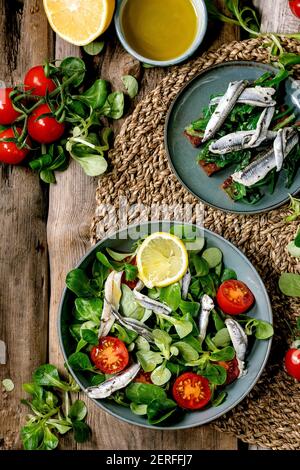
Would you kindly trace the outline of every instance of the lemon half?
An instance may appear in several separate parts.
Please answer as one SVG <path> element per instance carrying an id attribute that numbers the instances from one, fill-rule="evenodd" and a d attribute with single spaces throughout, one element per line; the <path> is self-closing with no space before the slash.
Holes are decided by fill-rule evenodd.
<path id="1" fill-rule="evenodd" d="M 177 237 L 171 234 L 162 232 L 156 232 L 147 237 L 139 248 L 137 254 L 137 265 L 140 278 L 148 288 L 157 287 L 164 287 L 179 281 L 184 275 L 188 268 L 188 255 L 184 243 Z"/>
<path id="2" fill-rule="evenodd" d="M 99 36 L 108 28 L 112 20 L 115 7 L 115 0 L 43 0 L 46 14 L 49 22 L 53 30 L 61 37 L 65 40 L 77 46 L 84 46 L 95 40 Z"/>

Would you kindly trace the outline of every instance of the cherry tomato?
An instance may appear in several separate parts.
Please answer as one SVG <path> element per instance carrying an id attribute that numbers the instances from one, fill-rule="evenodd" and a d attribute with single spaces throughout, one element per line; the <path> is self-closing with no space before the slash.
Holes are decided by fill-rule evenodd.
<path id="1" fill-rule="evenodd" d="M 48 116 L 40 118 L 38 117 L 52 112 L 50 108 L 47 104 L 42 104 L 30 115 L 27 126 L 29 135 L 37 142 L 44 144 L 52 143 L 60 139 L 64 133 L 65 129 L 65 125 L 63 123 L 59 123 L 54 117 Z"/>
<path id="2" fill-rule="evenodd" d="M 190 372 L 186 372 L 181 375 L 176 379 L 172 390 L 174 399 L 181 408 L 193 410 L 200 409 L 207 405 L 211 398 L 211 392 L 208 380 L 202 376 Z"/>
<path id="3" fill-rule="evenodd" d="M 0 161 L 9 164 L 17 165 L 18 164 L 25 159 L 30 150 L 28 148 L 24 147 L 21 149 L 17 147 L 16 143 L 12 142 L 7 142 L 1 141 L 1 139 L 10 138 L 14 138 L 15 136 L 13 129 L 10 128 L 5 130 L 0 133 Z M 17 131 L 19 135 L 22 133 L 22 129 L 17 127 Z M 26 141 L 28 145 L 31 145 L 30 139 L 28 137 Z"/>
<path id="4" fill-rule="evenodd" d="M 121 281 L 122 283 L 127 285 L 130 289 L 134 289 L 136 286 L 138 282 L 138 279 L 130 281 L 128 281 L 127 282 L 125 273 L 124 271 L 122 277 Z M 136 257 L 134 257 L 131 261 L 130 256 L 128 259 L 127 257 L 124 261 L 134 266 L 136 266 L 137 262 L 136 261 Z"/>
<path id="5" fill-rule="evenodd" d="M 45 96 L 47 91 L 50 93 L 56 89 L 56 86 L 52 79 L 46 77 L 43 66 L 35 66 L 28 71 L 25 77 L 24 82 L 25 86 L 25 90 L 32 90 L 33 95 L 41 96 Z"/>
<path id="6" fill-rule="evenodd" d="M 135 376 L 134 382 L 137 382 L 147 384 L 152 384 L 151 375 L 151 373 L 149 372 L 140 371 L 136 377 Z"/>
<path id="7" fill-rule="evenodd" d="M 227 373 L 226 385 L 228 385 L 235 381 L 239 376 L 240 372 L 237 359 L 235 357 L 233 360 L 225 362 L 226 361 L 219 361 L 218 364 L 219 365 L 225 368 Z"/>
<path id="8" fill-rule="evenodd" d="M 235 280 L 229 280 L 222 283 L 218 290 L 216 298 L 219 306 L 226 314 L 237 315 L 243 313 L 249 309 L 253 304 L 255 300 L 254 296 L 250 290 L 243 282 Z"/>
<path id="9" fill-rule="evenodd" d="M 297 380 L 300 381 L 300 349 L 292 348 L 287 351 L 287 352 L 285 356 L 285 366 L 288 374 L 293 377 Z"/>
<path id="10" fill-rule="evenodd" d="M 128 351 L 125 345 L 122 341 L 117 338 L 108 336 L 100 339 L 98 346 L 94 346 L 91 351 L 91 359 L 97 368 L 102 372 L 106 374 L 113 374 L 122 371 L 127 365 L 129 361 L 129 356 Z"/>
<path id="11" fill-rule="evenodd" d="M 300 18 L 300 0 L 289 0 L 289 4 L 290 8 L 294 15 Z"/>
<path id="12" fill-rule="evenodd" d="M 13 123 L 20 115 L 13 107 L 12 101 L 11 100 L 9 96 L 13 89 L 11 88 L 0 88 L 0 125 L 8 125 Z"/>

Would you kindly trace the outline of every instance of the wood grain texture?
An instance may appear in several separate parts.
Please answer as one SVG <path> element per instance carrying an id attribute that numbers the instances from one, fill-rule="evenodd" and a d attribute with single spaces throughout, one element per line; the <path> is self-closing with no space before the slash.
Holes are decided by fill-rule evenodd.
<path id="1" fill-rule="evenodd" d="M 262 32 L 271 32 L 294 33 L 300 31 L 300 20 L 295 17 L 290 10 L 287 0 L 255 0 L 253 2 L 260 12 L 261 13 L 262 23 L 261 28 Z"/>
<path id="2" fill-rule="evenodd" d="M 48 240 L 51 280 L 50 320 L 49 325 L 49 357 L 51 362 L 61 366 L 63 362 L 57 338 L 57 310 L 64 284 L 66 274 L 89 248 L 89 226 L 95 210 L 94 202 L 96 181 L 85 176 L 81 168 L 72 163 L 67 172 L 59 176 L 57 185 L 50 187 L 48 227 Z M 99 409 L 92 403 L 86 400 L 89 410 L 88 421 L 93 431 L 92 439 L 85 444 L 77 447 L 83 449 L 216 449 L 237 449 L 237 441 L 235 437 L 228 435 L 223 435 L 208 426 L 187 431 L 175 432 L 152 431 L 124 424 L 111 417 Z M 102 56 L 92 59 L 85 56 L 90 68 L 94 70 L 94 76 L 100 76 L 110 81 L 114 90 L 122 87 L 121 77 L 125 74 L 132 73 L 140 79 L 140 91 L 138 96 L 130 105 L 127 115 L 141 99 L 155 87 L 169 70 L 160 68 L 143 69 L 138 62 L 126 53 L 115 37 L 113 31 L 109 31 L 106 36 L 108 38 L 105 52 Z M 80 49 L 74 48 L 58 38 L 56 42 L 56 58 L 60 58 L 71 54 L 78 55 Z M 218 40 L 210 43 L 210 47 L 216 47 L 223 41 L 228 41 L 238 38 L 236 28 L 227 27 L 218 36 Z M 117 132 L 125 119 L 113 123 L 114 131 Z M 70 448 L 70 441 L 65 441 L 62 448 Z"/>
<path id="3" fill-rule="evenodd" d="M 28 410 L 20 404 L 20 399 L 24 394 L 21 389 L 21 384 L 30 380 L 31 372 L 47 359 L 48 299 L 48 268 L 46 230 L 47 206 L 47 194 L 41 186 L 37 175 L 21 167 L 0 166 L 0 218 L 1 222 L 0 241 L 0 339 L 4 340 L 7 346 L 7 365 L 0 365 L 0 379 L 11 378 L 16 386 L 14 392 L 7 394 L 0 390 L 0 448 L 14 448 L 20 448 L 19 431 Z M 25 70 L 32 65 L 40 63 L 51 54 L 51 43 L 48 36 L 49 29 L 39 1 L 26 0 L 24 4 L 14 1 L 0 0 L 0 40 L 2 47 L 0 62 L 1 78 L 7 85 L 22 81 Z"/>

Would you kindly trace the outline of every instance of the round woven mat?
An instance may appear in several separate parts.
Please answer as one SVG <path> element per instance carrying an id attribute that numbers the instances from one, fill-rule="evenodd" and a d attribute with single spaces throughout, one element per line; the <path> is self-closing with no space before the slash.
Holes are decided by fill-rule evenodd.
<path id="1" fill-rule="evenodd" d="M 274 316 L 275 335 L 270 359 L 263 375 L 252 391 L 242 403 L 213 424 L 219 430 L 232 432 L 239 438 L 246 442 L 274 449 L 300 449 L 300 383 L 297 383 L 284 372 L 283 358 L 290 339 L 290 333 L 286 323 L 286 319 L 293 327 L 297 316 L 300 312 L 300 301 L 282 296 L 277 287 L 279 274 L 284 271 L 299 272 L 300 265 L 286 253 L 286 245 L 293 237 L 297 228 L 297 223 L 285 224 L 284 218 L 288 213 L 287 206 L 267 214 L 252 216 L 240 216 L 224 213 L 204 206 L 204 225 L 232 242 L 244 252 L 257 269 L 264 281 L 271 299 Z M 92 225 L 92 242 L 101 239 L 104 233 L 115 230 L 119 227 L 122 210 L 118 213 L 121 197 L 126 197 L 130 205 L 141 203 L 146 207 L 143 214 L 130 211 L 128 224 L 145 219 L 149 216 L 147 208 L 156 203 L 182 206 L 186 203 L 192 204 L 195 208 L 198 201 L 186 191 L 171 173 L 164 149 L 164 124 L 167 111 L 171 103 L 184 84 L 203 69 L 225 61 L 236 60 L 253 60 L 261 62 L 269 62 L 268 50 L 264 44 L 264 39 L 252 39 L 241 42 L 235 42 L 225 45 L 215 52 L 210 52 L 180 67 L 174 67 L 158 87 L 143 100 L 124 124 L 116 140 L 114 149 L 109 153 L 113 171 L 100 178 L 96 196 L 97 208 Z M 297 41 L 283 39 L 286 51 L 300 53 L 300 45 Z M 116 210 L 109 210 L 106 206 L 113 206 Z"/>

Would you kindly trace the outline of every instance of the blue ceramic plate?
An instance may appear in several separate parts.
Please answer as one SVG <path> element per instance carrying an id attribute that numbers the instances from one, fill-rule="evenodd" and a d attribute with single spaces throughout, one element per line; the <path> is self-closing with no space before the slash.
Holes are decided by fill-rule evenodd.
<path id="1" fill-rule="evenodd" d="M 225 211 L 246 214 L 251 214 L 268 211 L 280 206 L 289 200 L 288 193 L 295 195 L 300 189 L 300 173 L 299 171 L 290 189 L 284 187 L 285 178 L 282 171 L 273 194 L 267 194 L 254 206 L 238 202 L 233 202 L 221 188 L 223 181 L 232 174 L 232 166 L 219 172 L 211 177 L 207 176 L 196 161 L 199 150 L 194 148 L 183 134 L 185 127 L 200 116 L 203 108 L 207 106 L 211 95 L 224 93 L 228 86 L 229 82 L 244 79 L 251 81 L 255 80 L 268 71 L 276 73 L 277 69 L 269 65 L 252 62 L 229 62 L 207 69 L 195 78 L 178 94 L 169 111 L 165 129 L 165 144 L 171 168 L 179 180 L 186 188 L 191 193 L 206 204 Z M 286 79 L 284 100 L 289 106 L 293 106 L 296 114 L 300 115 L 300 88 L 293 79 Z"/>
<path id="2" fill-rule="evenodd" d="M 256 340 L 253 345 L 248 355 L 247 360 L 248 374 L 226 388 L 228 396 L 224 403 L 217 407 L 212 407 L 201 411 L 184 413 L 180 421 L 170 422 L 166 425 L 156 426 L 149 425 L 144 417 L 135 415 L 128 409 L 107 400 L 93 400 L 98 406 L 117 418 L 130 423 L 154 429 L 183 429 L 202 425 L 218 418 L 238 404 L 250 391 L 256 383 L 264 368 L 268 357 L 271 345 L 271 340 L 260 341 Z M 269 299 L 263 283 L 256 270 L 244 255 L 238 249 L 225 239 L 214 233 L 204 229 L 198 229 L 202 230 L 208 247 L 218 247 L 223 253 L 225 265 L 237 271 L 238 278 L 246 283 L 256 296 L 256 306 L 251 310 L 250 315 L 256 318 L 272 323 L 272 313 Z M 86 269 L 92 265 L 97 252 L 108 247 L 120 251 L 129 252 L 136 238 L 137 227 L 141 236 L 159 231 L 169 231 L 170 223 L 166 222 L 154 222 L 152 223 L 145 223 L 139 226 L 131 226 L 117 233 L 117 236 L 112 235 L 101 241 L 78 263 L 77 268 Z M 69 330 L 69 326 L 72 321 L 72 312 L 74 305 L 74 295 L 66 288 L 63 293 L 59 314 L 58 327 L 61 348 L 66 362 L 69 355 L 74 352 L 76 346 Z M 81 373 L 70 370 L 73 376 L 83 390 L 89 385 Z M 183 225 L 175 222 L 175 225 Z"/>

